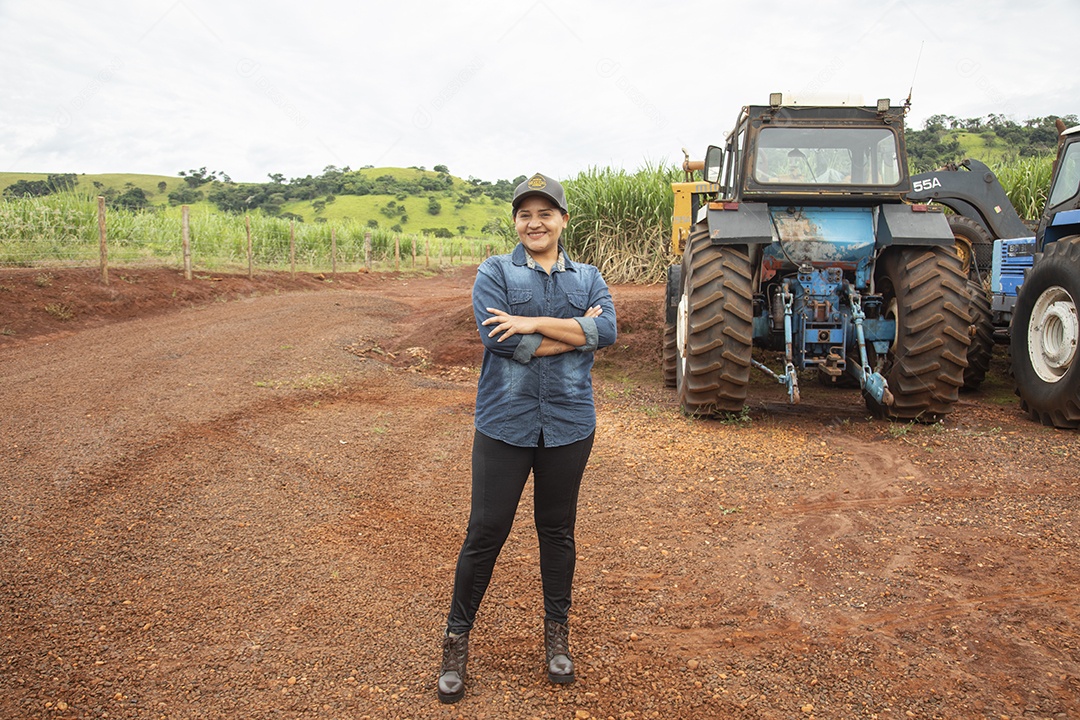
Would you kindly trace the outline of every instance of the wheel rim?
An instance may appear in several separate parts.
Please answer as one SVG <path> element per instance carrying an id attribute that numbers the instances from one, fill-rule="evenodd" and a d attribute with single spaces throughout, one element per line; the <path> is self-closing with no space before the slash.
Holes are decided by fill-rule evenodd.
<path id="1" fill-rule="evenodd" d="M 681 295 L 679 304 L 677 309 L 676 330 L 676 347 L 677 357 L 676 361 L 680 368 L 678 379 L 681 382 L 687 371 L 687 359 L 686 354 L 687 338 L 689 334 L 688 324 L 689 320 L 689 314 L 688 310 L 689 302 L 688 295 L 685 293 Z"/>
<path id="2" fill-rule="evenodd" d="M 871 369 L 877 372 L 883 372 L 884 368 L 885 357 L 895 353 L 899 346 L 900 326 L 898 303 L 894 293 L 888 299 L 885 305 L 883 316 L 887 319 L 891 319 L 894 324 L 894 334 L 887 353 L 883 356 L 878 356 L 874 350 L 876 361 L 870 361 L 869 355 L 871 344 L 868 344 L 868 362 L 870 362 Z"/>
<path id="3" fill-rule="evenodd" d="M 1041 294 L 1033 309 L 1028 329 L 1028 351 L 1032 366 L 1038 376 L 1045 382 L 1054 383 L 1060 380 L 1069 370 L 1076 356 L 1080 332 L 1076 303 L 1066 290 L 1059 286 L 1053 286 Z"/>

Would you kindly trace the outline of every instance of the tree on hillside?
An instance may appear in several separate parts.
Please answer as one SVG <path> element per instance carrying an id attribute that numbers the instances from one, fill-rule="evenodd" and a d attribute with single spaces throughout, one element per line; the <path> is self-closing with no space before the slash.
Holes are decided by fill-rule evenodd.
<path id="1" fill-rule="evenodd" d="M 1023 156 L 1030 156 L 1054 153 L 1057 144 L 1056 116 L 1028 119 L 1019 124 L 1000 114 L 990 114 L 983 118 L 961 118 L 937 113 L 926 119 L 923 130 L 907 129 L 905 135 L 911 167 L 916 172 L 926 171 L 962 159 L 963 151 L 957 135 L 960 131 L 980 134 L 986 147 L 1004 148 L 1005 152 Z M 1076 115 L 1067 115 L 1061 118 L 1068 126 L 1077 124 Z"/>
<path id="2" fill-rule="evenodd" d="M 189 188 L 197 188 L 212 181 L 218 180 L 219 175 L 218 171 L 208 171 L 205 166 L 198 169 L 194 169 L 187 171 L 180 171 L 178 174 L 187 184 Z M 223 181 L 228 182 L 228 176 L 221 173 Z"/>
<path id="3" fill-rule="evenodd" d="M 16 182 L 8 186 L 4 191 L 5 197 L 38 197 L 50 194 L 52 191 L 47 182 L 43 180 L 29 180 L 21 179 Z"/>
<path id="4" fill-rule="evenodd" d="M 74 173 L 64 173 L 60 174 L 48 174 L 45 180 L 20 180 L 7 187 L 3 194 L 8 197 L 23 197 L 27 196 L 36 197 L 45 196 L 58 192 L 71 191 L 77 185 L 78 179 Z"/>
<path id="5" fill-rule="evenodd" d="M 49 174 L 46 181 L 53 192 L 61 192 L 73 190 L 78 182 L 77 176 L 73 173 L 64 173 L 62 174 Z"/>
<path id="6" fill-rule="evenodd" d="M 192 204 L 203 199 L 203 192 L 189 186 L 178 188 L 169 193 L 168 198 L 170 205 L 177 206 L 175 205 Z"/>
<path id="7" fill-rule="evenodd" d="M 109 202 L 111 207 L 129 210 L 143 210 L 150 207 L 150 203 L 145 193 L 142 189 L 131 184 L 127 183 L 124 191 Z"/>
<path id="8" fill-rule="evenodd" d="M 258 208 L 270 198 L 269 186 L 265 184 L 238 184 L 218 185 L 211 189 L 207 199 L 215 204 L 220 211 L 230 213 L 241 214 Z"/>

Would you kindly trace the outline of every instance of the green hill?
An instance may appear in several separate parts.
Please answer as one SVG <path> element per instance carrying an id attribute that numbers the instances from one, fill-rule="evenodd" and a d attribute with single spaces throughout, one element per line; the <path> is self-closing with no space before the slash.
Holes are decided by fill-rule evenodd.
<path id="1" fill-rule="evenodd" d="M 404 234 L 441 229 L 453 235 L 481 236 L 492 221 L 508 218 L 511 204 L 500 197 L 492 197 L 492 187 L 506 194 L 507 180 L 495 185 L 464 180 L 447 174 L 413 168 L 369 168 L 341 171 L 329 168 L 322 176 L 301 178 L 278 183 L 226 183 L 217 179 L 194 187 L 183 177 L 140 174 L 77 174 L 75 192 L 89 196 L 104 195 L 112 201 L 135 187 L 141 190 L 149 206 L 170 214 L 179 212 L 180 201 L 170 200 L 169 194 L 186 191 L 195 193 L 182 201 L 194 209 L 219 207 L 213 200 L 227 193 L 242 199 L 229 210 L 251 213 L 261 211 L 242 204 L 244 198 L 258 197 L 271 216 L 276 214 L 310 223 L 351 220 L 365 224 L 375 222 L 383 229 L 399 228 Z M 29 183 L 47 181 L 49 173 L 0 172 L 0 192 L 21 181 Z M 349 194 L 350 188 L 365 194 Z"/>

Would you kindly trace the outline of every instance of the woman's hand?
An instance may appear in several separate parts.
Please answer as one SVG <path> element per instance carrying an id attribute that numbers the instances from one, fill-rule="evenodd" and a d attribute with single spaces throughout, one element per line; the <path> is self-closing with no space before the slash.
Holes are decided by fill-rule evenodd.
<path id="1" fill-rule="evenodd" d="M 487 308 L 487 311 L 492 313 L 492 317 L 483 321 L 482 326 L 496 325 L 489 333 L 487 337 L 493 337 L 499 333 L 503 333 L 498 339 L 498 343 L 516 334 L 531 334 L 536 332 L 538 318 L 531 316 L 515 316 L 494 308 Z"/>

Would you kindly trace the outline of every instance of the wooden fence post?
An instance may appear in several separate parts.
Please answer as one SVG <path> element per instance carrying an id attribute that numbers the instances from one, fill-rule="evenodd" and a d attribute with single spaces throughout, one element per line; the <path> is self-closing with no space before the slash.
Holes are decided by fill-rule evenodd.
<path id="1" fill-rule="evenodd" d="M 395 255 L 395 271 L 400 271 L 400 236 L 396 233 L 394 237 Z"/>
<path id="2" fill-rule="evenodd" d="M 98 217 L 99 239 L 99 245 L 101 276 L 103 284 L 109 285 L 106 235 L 106 215 L 105 200 L 104 196 L 98 196 Z"/>
<path id="3" fill-rule="evenodd" d="M 372 261 L 372 239 L 370 231 L 365 231 L 364 238 L 365 266 L 370 273 Z"/>
<path id="4" fill-rule="evenodd" d="M 252 238 L 250 216 L 246 214 L 245 219 L 246 226 L 247 248 L 248 274 L 250 280 L 253 276 L 253 257 Z"/>
<path id="5" fill-rule="evenodd" d="M 415 234 L 411 240 L 412 267 L 415 268 L 416 264 L 417 252 L 417 239 Z"/>
<path id="6" fill-rule="evenodd" d="M 182 205 L 181 211 L 182 213 L 182 248 L 185 280 L 192 280 L 191 258 L 190 237 L 189 205 Z"/>

